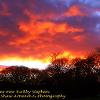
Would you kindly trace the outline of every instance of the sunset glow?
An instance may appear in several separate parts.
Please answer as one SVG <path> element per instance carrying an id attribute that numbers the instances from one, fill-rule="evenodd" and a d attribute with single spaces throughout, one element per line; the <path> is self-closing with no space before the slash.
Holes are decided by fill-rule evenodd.
<path id="1" fill-rule="evenodd" d="M 22 66 L 32 68 L 36 68 L 40 70 L 44 69 L 48 66 L 49 62 L 47 61 L 34 60 L 31 58 L 26 59 L 22 59 L 17 57 L 16 58 L 12 57 L 13 58 L 6 58 L 5 60 L 1 60 L 0 63 L 1 66 L 9 66 L 7 67 L 12 66 Z"/>
<path id="2" fill-rule="evenodd" d="M 42 70 L 48 67 L 48 66 L 51 62 L 52 57 L 56 55 L 54 54 L 53 54 L 47 58 L 42 59 L 44 58 L 40 59 L 35 59 L 34 57 L 34 60 L 31 56 L 26 58 L 16 57 L 12 56 L 12 57 L 5 56 L 1 58 L 3 59 L 0 60 L 0 66 L 9 66 L 7 67 L 12 66 L 22 66 L 32 68 L 36 68 Z M 69 60 L 75 59 L 75 58 L 79 57 L 83 59 L 85 57 L 81 55 L 74 56 L 76 55 L 71 55 L 71 53 L 69 52 L 61 52 L 63 53 L 59 53 L 57 54 L 57 58 L 67 58 Z"/>
<path id="3" fill-rule="evenodd" d="M 23 59 L 20 57 L 4 57 L 4 58 L 0 60 L 0 65 L 3 66 L 1 65 L 5 66 L 9 66 L 7 67 L 12 66 L 22 66 L 32 68 L 36 68 L 41 70 L 47 68 L 48 66 L 51 62 L 51 60 L 53 56 L 43 59 L 36 59 L 38 60 L 31 58 L 33 57 L 23 58 Z M 79 55 L 81 56 L 78 55 L 78 56 L 73 55 L 72 56 L 70 52 L 64 52 L 60 54 L 58 52 L 57 58 L 67 58 L 69 61 L 78 57 L 82 58 L 83 60 L 84 56 Z M 55 57 L 55 54 L 54 55 Z"/>
<path id="4" fill-rule="evenodd" d="M 56 53 L 60 53 L 60 57 L 67 57 L 68 59 L 72 59 L 78 57 L 84 58 L 86 56 L 95 51 L 95 49 L 99 47 L 100 45 L 100 5 L 99 0 L 17 0 L 0 0 L 0 65 L 12 66 L 15 65 L 21 66 L 21 65 L 33 68 L 43 69 L 47 67 L 47 66 L 50 62 L 50 57 L 51 55 Z"/>

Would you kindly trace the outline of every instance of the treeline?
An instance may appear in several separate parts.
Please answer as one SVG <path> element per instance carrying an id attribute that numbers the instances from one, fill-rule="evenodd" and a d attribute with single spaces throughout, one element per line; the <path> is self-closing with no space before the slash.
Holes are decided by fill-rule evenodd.
<path id="1" fill-rule="evenodd" d="M 100 52 L 96 52 L 96 53 L 83 59 L 77 58 L 70 61 L 66 58 L 57 58 L 57 56 L 53 56 L 53 58 L 50 65 L 49 65 L 47 69 L 43 70 L 33 69 L 26 68 L 28 67 L 20 66 L 21 67 L 14 66 L 4 69 L 0 75 L 0 88 L 3 89 L 46 89 L 51 91 L 55 93 L 56 92 L 62 93 L 65 94 L 70 97 L 79 97 L 83 96 L 96 95 L 100 94 Z"/>

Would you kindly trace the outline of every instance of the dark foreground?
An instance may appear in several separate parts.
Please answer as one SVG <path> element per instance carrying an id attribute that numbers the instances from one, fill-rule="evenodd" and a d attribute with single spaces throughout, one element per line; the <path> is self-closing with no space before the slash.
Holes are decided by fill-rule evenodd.
<path id="1" fill-rule="evenodd" d="M 97 76 L 97 73 L 89 73 L 85 75 L 79 75 L 82 73 L 79 73 L 79 68 L 77 73 L 76 68 L 75 69 L 71 69 L 69 70 L 65 73 L 61 72 L 62 73 L 50 73 L 50 71 L 41 71 L 41 72 L 37 70 L 31 70 L 31 76 L 30 74 L 26 74 L 26 71 L 30 71 L 26 68 L 22 67 L 15 68 L 17 69 L 13 69 L 9 68 L 10 69 L 10 73 L 9 71 L 5 73 L 1 74 L 0 88 L 0 91 L 11 91 L 22 90 L 32 91 L 34 90 L 39 91 L 41 90 L 46 91 L 50 91 L 51 96 L 52 95 L 61 94 L 67 97 L 66 98 L 65 100 L 100 100 L 100 84 L 99 80 Z M 64 98 L 59 98 L 60 100 Z M 12 73 L 11 71 L 12 69 Z M 40 99 L 39 97 L 38 99 Z M 44 99 L 43 97 L 42 99 Z M 52 98 L 51 100 L 53 100 Z M 25 71 L 22 71 L 23 70 Z"/>
<path id="2" fill-rule="evenodd" d="M 36 100 L 37 99 L 58 100 L 64 99 L 67 100 L 100 100 L 100 56 L 98 55 L 94 55 L 96 56 L 89 57 L 86 59 L 76 59 L 70 64 L 67 63 L 67 59 L 63 58 L 59 59 L 56 59 L 49 65 L 47 69 L 41 71 L 36 69 L 30 69 L 26 67 L 20 66 L 19 67 L 15 66 L 14 66 L 7 68 L 0 73 L 0 97 L 1 95 L 4 99 L 5 97 L 5 93 L 6 95 L 10 94 L 15 95 L 17 91 L 18 90 L 23 91 L 25 92 L 18 92 L 17 95 L 21 94 L 22 95 L 27 95 L 31 98 Z M 49 91 L 49 93 L 38 93 L 40 91 Z M 30 96 L 34 94 L 35 95 L 34 98 L 33 98 Z M 55 94 L 55 98 L 51 97 L 49 97 L 53 95 L 54 96 Z M 25 91 L 30 91 L 30 93 L 26 93 Z M 47 96 L 50 98 L 45 98 L 43 97 Z M 8 93 L 12 91 L 15 93 Z M 60 96 L 60 98 L 56 97 L 59 96 Z M 2 92 L 4 89 L 4 93 Z M 65 95 L 66 97 L 66 98 L 64 97 Z M 35 90 L 35 94 L 34 92 Z M 37 91 L 37 94 L 36 92 Z"/>

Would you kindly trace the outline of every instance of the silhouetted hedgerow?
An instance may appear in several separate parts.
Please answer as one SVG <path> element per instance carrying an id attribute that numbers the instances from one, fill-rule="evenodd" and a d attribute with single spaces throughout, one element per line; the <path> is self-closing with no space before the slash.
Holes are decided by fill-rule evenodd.
<path id="1" fill-rule="evenodd" d="M 59 58 L 54 59 L 48 67 L 47 69 L 43 70 L 34 69 L 30 69 L 26 67 L 22 66 L 12 66 L 7 68 L 0 73 L 0 89 L 47 89 L 53 92 L 57 92 L 55 91 L 61 92 L 65 94 L 70 97 L 79 97 L 92 95 L 96 95 L 100 94 L 100 57 L 100 53 L 96 53 L 96 54 L 83 59 L 81 59 L 77 58 L 72 61 L 70 62 L 72 63 L 68 63 L 68 59 L 66 58 Z"/>

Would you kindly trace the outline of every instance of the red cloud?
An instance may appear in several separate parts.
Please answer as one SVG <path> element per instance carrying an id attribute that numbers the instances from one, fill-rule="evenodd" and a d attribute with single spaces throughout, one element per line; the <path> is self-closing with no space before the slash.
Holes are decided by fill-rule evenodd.
<path id="1" fill-rule="evenodd" d="M 0 5 L 2 10 L 0 10 L 0 15 L 5 16 L 9 16 L 10 14 L 10 12 L 9 11 L 6 3 L 1 3 Z"/>
<path id="2" fill-rule="evenodd" d="M 74 40 L 78 42 L 84 42 L 85 40 L 85 36 L 83 35 L 77 35 L 73 37 Z"/>

